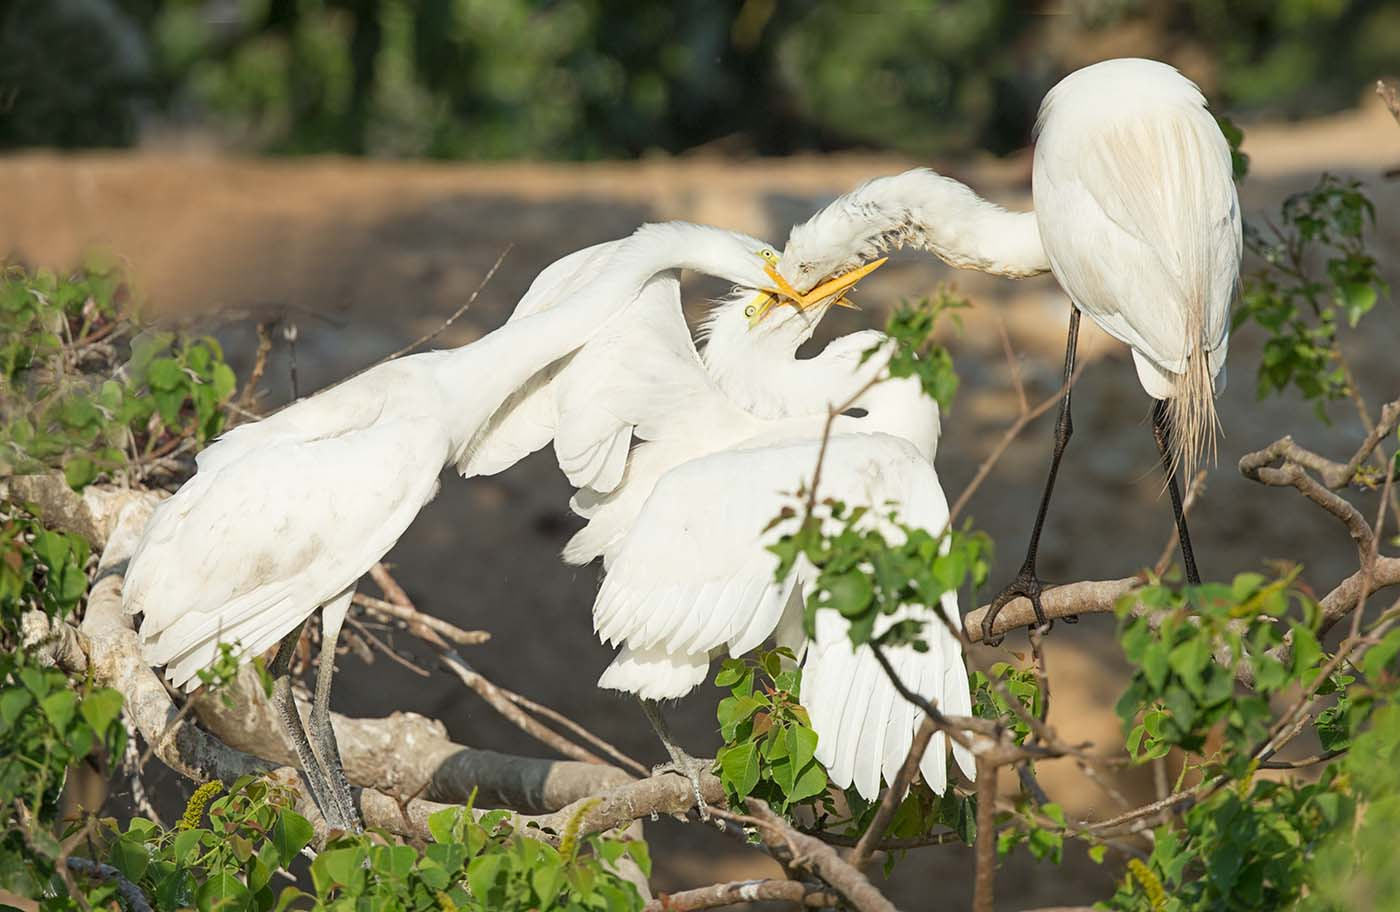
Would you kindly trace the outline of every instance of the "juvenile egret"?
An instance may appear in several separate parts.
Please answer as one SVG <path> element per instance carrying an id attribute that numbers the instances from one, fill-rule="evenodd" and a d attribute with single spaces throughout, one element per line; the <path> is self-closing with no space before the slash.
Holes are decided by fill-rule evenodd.
<path id="1" fill-rule="evenodd" d="M 623 647 L 599 680 L 599 686 L 633 693 L 652 701 L 679 698 L 704 681 L 713 654 L 741 655 L 774 635 L 801 654 L 800 616 L 812 572 L 801 563 L 783 584 L 774 580 L 777 557 L 766 548 L 798 521 L 794 518 L 769 526 L 798 489 L 812 482 L 826 421 L 824 414 L 766 420 L 762 432 L 669 469 L 654 484 L 620 538 L 605 527 L 601 536 L 593 526 L 617 519 L 599 509 L 565 550 L 570 563 L 588 558 L 603 543 L 607 573 L 594 606 L 594 626 L 603 641 Z M 818 614 L 815 639 L 806 645 L 800 698 L 818 735 L 816 756 L 837 786 L 854 785 L 867 799 L 877 797 L 881 776 L 892 781 L 908 750 L 922 712 L 900 696 L 867 645 L 853 651 L 843 618 L 829 611 Z M 946 525 L 948 508 L 932 464 L 938 433 L 938 410 L 912 380 L 883 380 L 853 402 L 865 415 L 836 417 L 822 460 L 820 496 L 894 510 L 902 523 L 937 531 Z M 955 593 L 941 601 L 947 623 L 926 611 L 907 607 L 901 617 L 922 620 L 928 651 L 898 646 L 887 653 L 902 682 L 953 715 L 971 713 L 968 680 L 955 630 L 960 622 Z M 938 794 L 946 788 L 946 746 L 940 733 L 920 765 L 926 783 Z M 903 534 L 876 508 L 866 518 L 890 539 Z M 696 764 L 671 743 L 673 760 L 680 769 Z M 974 771 L 970 756 L 957 747 L 958 763 L 970 777 Z M 847 363 L 851 383 L 860 381 L 859 356 Z M 859 351 L 867 350 L 873 333 L 860 333 Z"/>
<path id="2" fill-rule="evenodd" d="M 145 614 L 140 629 L 145 657 L 152 665 L 164 665 L 170 683 L 190 689 L 200 686 L 197 674 L 217 657 L 219 642 L 237 643 L 243 661 L 281 642 L 271 670 L 277 680 L 276 702 L 315 799 L 331 826 L 350 829 L 358 822 L 330 724 L 329 700 L 336 641 L 358 579 L 392 547 L 422 507 L 435 495 L 443 467 L 456 465 L 465 473 L 470 441 L 512 393 L 545 367 L 579 347 L 607 320 L 647 319 L 639 293 L 657 273 L 691 268 L 749 286 L 768 287 L 770 265 L 755 242 L 702 226 L 671 223 L 645 226 L 614 248 L 607 272 L 555 281 L 561 270 L 545 271 L 550 280 L 535 291 L 551 305 L 457 350 L 417 354 L 385 363 L 255 423 L 237 427 L 197 457 L 197 474 L 157 508 L 130 563 L 123 588 L 126 611 Z M 288 672 L 292 653 L 304 623 L 318 607 L 322 610 L 323 640 L 310 726 L 315 736 L 314 748 L 297 713 Z"/>
<path id="3" fill-rule="evenodd" d="M 1213 396 L 1223 388 L 1231 301 L 1237 287 L 1241 253 L 1241 219 L 1228 146 L 1197 87 L 1170 66 L 1150 60 L 1122 59 L 1092 65 L 1067 76 L 1048 93 L 1038 113 L 1033 170 L 1034 213 L 1009 212 L 984 200 L 962 184 L 924 169 L 872 181 L 836 201 L 794 233 L 779 268 L 799 291 L 831 272 L 894 247 L 921 246 L 952 265 L 1018 278 L 1051 270 L 1072 301 L 1063 386 L 1049 473 L 1022 569 L 993 602 L 982 626 L 988 641 L 999 609 L 1017 595 L 1030 599 L 1040 624 L 1045 625 L 1036 560 L 1039 539 L 1061 459 L 1072 433 L 1070 389 L 1081 312 L 1131 348 L 1140 383 L 1153 399 L 1152 424 L 1167 481 L 1188 582 L 1200 582 L 1175 478 L 1178 467 L 1188 475 L 1213 446 L 1217 420 Z"/>
<path id="4" fill-rule="evenodd" d="M 741 654 L 775 633 L 800 649 L 801 581 L 797 575 L 781 586 L 773 582 L 774 557 L 763 545 L 782 530 L 762 531 L 814 467 L 829 406 L 847 401 L 882 370 L 882 359 L 864 357 L 884 340 L 882 333 L 858 332 L 839 338 L 810 360 L 795 357 L 826 311 L 883 260 L 868 264 L 843 263 L 835 276 L 800 293 L 774 275 L 788 303 L 742 288 L 713 308 L 702 329 L 708 342 L 699 356 L 682 317 L 678 283 L 657 276 L 648 290 L 647 322 L 613 322 L 579 350 L 544 373 L 503 411 L 478 444 L 475 465 L 484 470 L 545 444 L 552 435 L 560 464 L 581 489 L 571 504 L 589 522 L 565 546 L 565 561 L 581 565 L 601 557 L 608 573 L 593 609 L 597 632 L 624 648 L 598 681 L 601 687 L 636 694 L 672 759 L 671 768 L 690 777 L 698 795 L 701 763 L 689 757 L 669 736 L 657 702 L 682 696 L 704 680 L 713 651 Z M 875 796 L 881 772 L 891 779 L 908 750 L 918 719 L 889 682 L 869 648 L 852 651 L 842 618 L 820 618 L 807 654 L 802 697 L 819 735 L 817 755 L 836 783 Z M 948 513 L 930 463 L 937 433 L 937 407 L 900 384 L 881 384 L 861 397 L 864 418 L 839 417 L 823 473 L 822 495 L 849 496 L 855 503 L 902 503 L 906 522 L 941 530 Z M 894 649 L 889 656 L 905 682 L 955 712 L 966 712 L 971 702 L 959 647 L 941 620 L 926 617 L 930 652 Z M 940 792 L 947 781 L 942 738 L 924 760 L 925 777 Z M 575 269 L 606 269 L 606 248 L 577 253 Z M 957 602 L 951 595 L 943 605 L 956 624 Z M 629 453 L 625 447 L 634 432 L 642 441 Z"/>

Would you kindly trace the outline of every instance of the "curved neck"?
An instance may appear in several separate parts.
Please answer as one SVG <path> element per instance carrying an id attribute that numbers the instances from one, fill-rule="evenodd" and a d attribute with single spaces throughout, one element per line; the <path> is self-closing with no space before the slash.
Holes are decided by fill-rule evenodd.
<path id="1" fill-rule="evenodd" d="M 915 169 L 899 175 L 874 179 L 840 198 L 791 233 L 783 258 L 783 270 L 800 290 L 808 281 L 803 269 L 803 250 L 842 249 L 855 252 L 852 262 L 866 261 L 885 251 L 910 246 L 928 250 L 952 266 L 1012 277 L 1026 277 L 1050 270 L 1034 212 L 1010 212 L 978 196 L 970 187 L 926 169 Z M 824 263 L 818 279 L 833 271 Z"/>
<path id="2" fill-rule="evenodd" d="M 822 410 L 827 404 L 826 392 L 831 383 L 829 367 L 821 357 L 800 360 L 795 357 L 797 350 L 808 341 L 831 305 L 823 303 L 803 311 L 784 305 L 756 326 L 750 328 L 745 309 L 754 296 L 746 291 L 714 307 L 700 330 L 706 341 L 700 353 L 706 370 L 730 400 L 759 418 L 776 418 Z"/>
<path id="3" fill-rule="evenodd" d="M 534 313 L 501 326 L 480 339 L 451 352 L 436 366 L 438 379 L 449 400 L 453 415 L 453 435 L 458 447 L 465 447 L 484 421 L 536 373 L 582 346 L 604 323 L 624 312 L 638 297 L 643 287 L 658 273 L 686 268 L 738 281 L 753 281 L 752 275 L 735 275 L 736 249 L 743 255 L 736 262 L 746 263 L 751 256 L 736 245 L 734 234 L 705 226 L 674 222 L 644 225 L 617 246 L 601 269 L 585 271 L 559 283 L 551 292 L 552 301 L 538 303 Z"/>

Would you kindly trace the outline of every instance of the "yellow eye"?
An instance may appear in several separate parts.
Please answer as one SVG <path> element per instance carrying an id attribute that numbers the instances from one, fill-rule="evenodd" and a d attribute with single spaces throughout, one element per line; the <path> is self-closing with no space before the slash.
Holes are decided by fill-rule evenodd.
<path id="1" fill-rule="evenodd" d="M 745 316 L 751 318 L 755 315 L 756 309 L 754 305 L 748 305 L 745 310 Z"/>
<path id="2" fill-rule="evenodd" d="M 776 265 L 778 260 L 778 255 L 771 249 L 765 248 L 759 252 L 759 256 L 772 265 Z"/>

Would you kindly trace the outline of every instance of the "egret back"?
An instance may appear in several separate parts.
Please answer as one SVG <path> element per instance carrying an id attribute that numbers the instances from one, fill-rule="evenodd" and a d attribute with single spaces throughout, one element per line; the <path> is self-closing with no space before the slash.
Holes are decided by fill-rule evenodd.
<path id="1" fill-rule="evenodd" d="M 1104 62 L 1073 73 L 1049 92 L 1039 113 L 1033 179 L 1035 208 L 1041 236 L 1054 273 L 1077 307 L 1109 333 L 1132 347 L 1142 385 L 1152 397 L 1168 400 L 1174 427 L 1174 461 L 1188 474 L 1214 445 L 1216 377 L 1221 376 L 1228 347 L 1229 309 L 1238 284 L 1242 225 L 1228 146 L 1196 86 L 1165 63 L 1131 59 Z"/>
<path id="2" fill-rule="evenodd" d="M 392 547 L 422 507 L 436 494 L 438 472 L 446 461 L 450 443 L 439 422 L 421 418 L 380 421 L 370 427 L 320 439 L 283 438 L 204 470 L 158 507 L 129 566 L 122 592 L 127 612 L 145 614 L 140 629 L 144 655 L 152 665 L 166 665 L 166 675 L 175 686 L 198 687 L 196 673 L 216 658 L 219 642 L 236 643 L 244 657 L 265 651 L 320 606 L 351 586 Z"/>

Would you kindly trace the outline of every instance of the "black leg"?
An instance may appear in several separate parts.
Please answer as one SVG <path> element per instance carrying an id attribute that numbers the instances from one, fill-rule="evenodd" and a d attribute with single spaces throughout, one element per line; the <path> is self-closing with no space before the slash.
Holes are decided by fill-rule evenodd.
<path id="1" fill-rule="evenodd" d="M 982 622 L 983 641 L 991 646 L 1000 643 L 1001 639 L 992 635 L 994 621 L 1004 606 L 1017 597 L 1023 596 L 1030 600 L 1040 627 L 1048 631 L 1051 622 L 1045 616 L 1041 602 L 1042 585 L 1036 573 L 1036 564 L 1039 540 L 1048 510 L 1061 460 L 1073 432 L 1071 409 L 1071 381 L 1074 370 L 1080 321 L 1080 311 L 1071 304 L 1071 310 L 1063 373 L 1063 391 L 1054 432 L 1054 447 L 1048 476 L 1031 535 L 1024 562 L 1015 579 L 1003 589 L 992 603 Z"/>
<path id="2" fill-rule="evenodd" d="M 284 730 L 289 737 L 305 776 L 313 799 L 324 816 L 328 817 L 336 813 L 326 778 L 305 731 L 292 693 L 290 669 L 292 657 L 306 622 L 304 621 L 283 638 L 269 670 L 274 679 L 274 703 L 279 712 Z"/>
<path id="3" fill-rule="evenodd" d="M 1175 519 L 1187 582 L 1192 585 L 1200 585 L 1200 578 L 1195 561 L 1183 507 L 1182 499 L 1175 476 L 1170 453 L 1170 440 L 1171 430 L 1166 401 L 1157 399 L 1152 410 L 1153 432 L 1160 454 Z"/>

